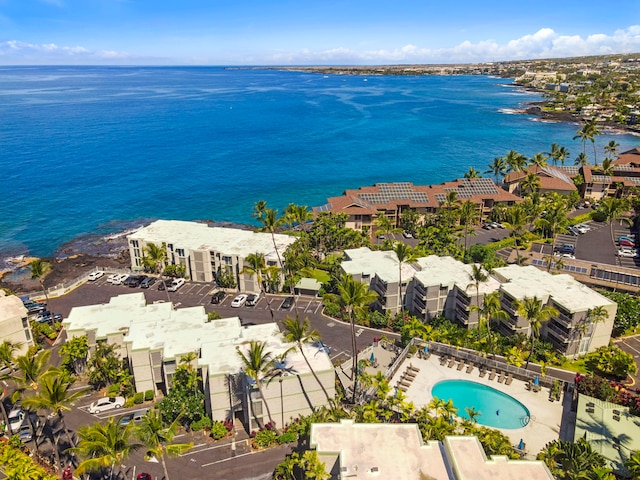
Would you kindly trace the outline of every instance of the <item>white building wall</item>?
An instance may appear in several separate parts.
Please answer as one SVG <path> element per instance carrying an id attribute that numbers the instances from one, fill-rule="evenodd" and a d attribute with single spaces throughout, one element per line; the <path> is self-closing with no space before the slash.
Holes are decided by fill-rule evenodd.
<path id="1" fill-rule="evenodd" d="M 0 342 L 9 341 L 20 345 L 19 349 L 15 352 L 18 356 L 26 354 L 29 347 L 34 345 L 33 338 L 27 315 L 29 315 L 22 301 L 16 295 L 4 295 L 4 292 L 0 291 Z"/>

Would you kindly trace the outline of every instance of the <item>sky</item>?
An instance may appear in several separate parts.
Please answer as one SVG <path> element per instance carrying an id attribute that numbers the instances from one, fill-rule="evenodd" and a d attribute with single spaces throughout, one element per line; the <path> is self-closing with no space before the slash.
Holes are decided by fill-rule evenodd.
<path id="1" fill-rule="evenodd" d="M 216 0 L 0 0 L 0 65 L 351 65 L 469 63 L 621 53 L 640 53 L 640 0 L 538 0 L 530 2 L 515 0 Z"/>

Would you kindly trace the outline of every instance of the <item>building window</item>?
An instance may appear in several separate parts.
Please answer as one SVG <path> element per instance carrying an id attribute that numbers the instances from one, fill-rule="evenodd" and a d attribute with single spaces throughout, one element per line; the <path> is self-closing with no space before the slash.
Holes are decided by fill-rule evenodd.
<path id="1" fill-rule="evenodd" d="M 223 255 L 222 260 L 226 265 L 231 265 L 232 263 L 232 257 L 230 256 L 224 256 Z"/>
<path id="2" fill-rule="evenodd" d="M 176 249 L 176 253 L 179 257 L 183 257 L 185 256 L 184 249 Z"/>
<path id="3" fill-rule="evenodd" d="M 135 248 L 139 248 L 139 244 L 138 240 L 132 240 L 132 242 L 131 242 L 133 247 Z"/>

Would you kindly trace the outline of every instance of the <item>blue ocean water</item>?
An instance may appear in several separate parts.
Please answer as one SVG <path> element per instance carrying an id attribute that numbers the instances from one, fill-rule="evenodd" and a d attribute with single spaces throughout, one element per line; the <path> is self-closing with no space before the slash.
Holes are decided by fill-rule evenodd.
<path id="1" fill-rule="evenodd" d="M 251 223 L 252 206 L 258 199 L 280 209 L 290 202 L 315 206 L 348 189 L 379 182 L 408 181 L 418 184 L 440 183 L 461 176 L 471 165 L 482 172 L 493 158 L 513 149 L 530 156 L 539 151 L 548 151 L 553 141 L 569 148 L 573 159 L 583 148 L 574 137 L 578 125 L 535 121 L 533 116 L 508 114 L 526 102 L 539 100 L 541 96 L 505 85 L 509 80 L 477 76 L 435 77 L 338 76 L 293 72 L 227 69 L 216 67 L 0 67 L 0 257 L 19 254 L 50 255 L 64 243 L 86 233 L 109 234 L 142 218 L 199 219 Z M 612 138 L 621 144 L 621 150 L 640 146 L 640 138 L 614 134 L 597 137 L 599 151 Z"/>

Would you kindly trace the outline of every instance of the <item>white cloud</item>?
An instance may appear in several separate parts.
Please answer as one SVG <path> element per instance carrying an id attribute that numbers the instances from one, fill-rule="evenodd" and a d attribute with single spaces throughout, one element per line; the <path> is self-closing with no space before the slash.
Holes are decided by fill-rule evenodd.
<path id="1" fill-rule="evenodd" d="M 622 30 L 617 30 L 611 35 L 599 33 L 583 37 L 576 35 L 560 35 L 550 28 L 543 28 L 532 34 L 528 34 L 502 44 L 490 39 L 475 43 L 464 41 L 452 47 L 435 49 L 409 44 L 399 48 L 362 51 L 344 48 L 338 48 L 314 52 L 307 50 L 277 54 L 270 57 L 268 63 L 308 64 L 319 63 L 352 64 L 382 63 L 457 63 L 499 61 L 544 58 L 554 58 L 613 53 L 627 53 L 640 52 L 640 25 L 634 25 Z"/>
<path id="2" fill-rule="evenodd" d="M 54 43 L 42 44 L 35 44 L 14 40 L 8 40 L 10 41 L 0 42 L 0 63 L 52 63 L 52 64 L 69 62 L 76 63 L 90 63 L 93 61 L 99 61 L 107 59 L 117 59 L 122 60 L 132 58 L 130 54 L 124 52 L 110 51 L 94 51 L 82 46 L 60 46 Z"/>

